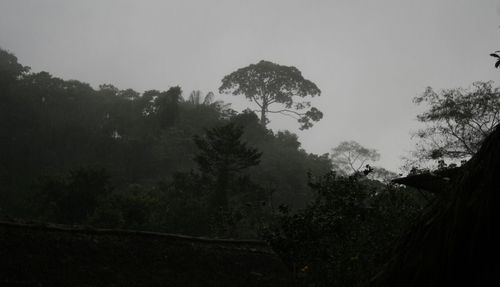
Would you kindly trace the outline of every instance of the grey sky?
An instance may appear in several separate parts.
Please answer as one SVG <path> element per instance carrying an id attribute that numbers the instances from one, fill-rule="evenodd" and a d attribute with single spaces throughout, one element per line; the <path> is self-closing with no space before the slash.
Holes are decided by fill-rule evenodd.
<path id="1" fill-rule="evenodd" d="M 164 90 L 171 86 L 180 85 L 186 94 L 194 89 L 216 92 L 222 77 L 238 68 L 266 59 L 283 65 L 294 65 L 322 89 L 322 96 L 312 102 L 324 112 L 325 118 L 310 130 L 302 132 L 297 130 L 298 125 L 290 118 L 272 118 L 272 129 L 289 129 L 298 133 L 305 149 L 310 152 L 325 153 L 343 140 L 355 140 L 368 147 L 378 149 L 382 156 L 380 165 L 396 171 L 401 164 L 400 156 L 411 149 L 410 131 L 417 127 L 415 117 L 419 110 L 410 101 L 427 87 L 442 88 L 466 87 L 476 80 L 496 80 L 500 75 L 492 66 L 494 62 L 488 53 L 500 49 L 500 2 L 491 0 L 435 0 L 405 1 L 401 0 L 369 1 L 342 0 L 334 1 L 263 0 L 137 1 L 84 1 L 0 0 L 0 46 L 15 53 L 21 62 L 36 71 L 46 70 L 55 76 L 87 82 L 96 87 L 102 83 L 110 83 L 122 89 L 132 88 L 141 92 L 148 89 Z M 243 108 L 248 103 L 233 97 L 223 95 L 222 100 L 234 103 L 235 108 Z"/>

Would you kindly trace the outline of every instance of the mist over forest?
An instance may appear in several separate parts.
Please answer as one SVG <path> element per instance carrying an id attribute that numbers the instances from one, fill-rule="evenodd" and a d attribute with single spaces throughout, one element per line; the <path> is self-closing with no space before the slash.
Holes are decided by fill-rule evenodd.
<path id="1" fill-rule="evenodd" d="M 471 285 L 496 282 L 498 242 L 493 230 L 497 227 L 499 199 L 496 192 L 500 169 L 500 89 L 489 77 L 473 78 L 460 86 L 426 86 L 406 100 L 416 111 L 411 129 L 402 134 L 412 145 L 396 164 L 392 153 L 390 168 L 381 159 L 390 147 L 374 148 L 386 139 L 364 137 L 375 132 L 358 129 L 365 123 L 369 130 L 379 119 L 362 113 L 370 108 L 371 99 L 357 103 L 360 110 L 345 109 L 361 121 L 332 121 L 334 110 L 322 99 L 335 97 L 330 86 L 323 88 L 324 79 L 315 79 L 310 66 L 264 58 L 249 61 L 225 70 L 210 92 L 183 86 L 174 81 L 163 89 L 141 87 L 140 91 L 110 82 L 97 84 L 30 68 L 31 63 L 21 61 L 7 40 L 0 48 L 0 250 L 7 259 L 0 267 L 0 285 L 13 286 L 171 286 L 444 286 L 466 282 Z M 338 125 L 363 135 L 340 139 L 325 153 L 314 152 L 303 144 L 323 146 Z M 493 45 L 482 55 L 488 63 L 482 68 L 496 73 L 500 67 L 500 53 Z M 388 97 L 385 104 L 397 111 L 394 99 Z M 379 123 L 380 135 L 384 135 L 384 124 Z M 316 128 L 323 132 L 308 138 Z"/>

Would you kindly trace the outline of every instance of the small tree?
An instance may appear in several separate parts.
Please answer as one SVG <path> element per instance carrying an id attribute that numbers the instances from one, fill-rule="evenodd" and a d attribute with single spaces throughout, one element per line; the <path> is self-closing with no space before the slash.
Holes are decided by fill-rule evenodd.
<path id="1" fill-rule="evenodd" d="M 179 102 L 182 101 L 182 89 L 178 86 L 174 86 L 176 87 L 171 87 L 168 91 L 160 93 L 157 99 L 156 97 L 155 104 L 156 104 L 161 127 L 164 128 L 174 126 L 178 118 L 179 114 Z"/>
<path id="2" fill-rule="evenodd" d="M 354 173 L 358 173 L 365 168 L 368 163 L 371 163 L 379 160 L 380 154 L 374 149 L 365 148 L 361 145 L 355 141 L 343 141 L 336 147 L 332 149 L 331 159 L 334 166 L 342 172 L 347 174 Z"/>
<path id="3" fill-rule="evenodd" d="M 199 90 L 195 90 L 190 93 L 190 94 L 187 100 L 188 103 L 195 105 L 204 105 L 209 106 L 214 103 L 214 94 L 213 92 L 209 92 L 204 96 L 203 96 L 201 91 Z"/>
<path id="4" fill-rule="evenodd" d="M 196 136 L 194 140 L 196 145 L 200 151 L 195 159 L 203 176 L 211 177 L 215 183 L 212 199 L 213 205 L 226 209 L 228 206 L 228 198 L 227 191 L 231 181 L 239 172 L 252 166 L 259 164 L 262 153 L 258 152 L 257 149 L 248 147 L 247 144 L 241 141 L 241 137 L 244 131 L 233 123 L 211 129 L 207 131 L 204 137 Z"/>
<path id="5" fill-rule="evenodd" d="M 429 109 L 417 116 L 418 120 L 427 126 L 415 133 L 419 140 L 414 156 L 420 160 L 436 160 L 440 159 L 457 160 L 463 160 L 469 158 L 477 152 L 485 137 L 491 133 L 496 125 L 500 122 L 500 97 L 498 88 L 492 88 L 492 82 L 474 82 L 471 89 L 450 89 L 436 92 L 429 86 L 422 95 L 413 99 L 416 104 L 425 104 Z"/>
<path id="6" fill-rule="evenodd" d="M 272 113 L 278 113 L 296 118 L 301 125 L 300 129 L 307 129 L 313 126 L 311 121 L 318 122 L 324 114 L 316 108 L 311 106 L 310 101 L 299 101 L 308 96 L 319 96 L 321 93 L 320 89 L 312 82 L 304 78 L 301 73 L 297 68 L 290 66 L 283 66 L 267 61 L 262 61 L 240 69 L 226 76 L 222 80 L 222 84 L 219 89 L 219 92 L 228 94 L 239 95 L 243 95 L 259 107 L 260 117 L 260 122 L 265 127 L 268 121 L 267 114 Z M 284 108 L 273 110 L 270 106 L 281 104 Z"/>

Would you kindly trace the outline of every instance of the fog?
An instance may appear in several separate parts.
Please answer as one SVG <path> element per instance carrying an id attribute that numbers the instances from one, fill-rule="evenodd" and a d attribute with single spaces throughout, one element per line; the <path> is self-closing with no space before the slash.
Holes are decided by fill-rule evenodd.
<path id="1" fill-rule="evenodd" d="M 298 131 L 295 122 L 285 117 L 273 117 L 270 126 L 273 130 L 288 129 L 298 133 L 305 149 L 315 153 L 325 153 L 344 140 L 355 140 L 366 146 L 379 150 L 382 156 L 379 164 L 396 172 L 401 165 L 400 157 L 412 148 L 410 133 L 418 127 L 415 118 L 418 110 L 411 100 L 429 86 L 435 89 L 465 87 L 478 80 L 496 80 L 497 76 L 488 54 L 497 48 L 499 36 L 499 5 L 496 1 L 206 1 L 1 1 L 0 6 L 0 46 L 17 54 L 20 61 L 32 67 L 33 72 L 45 70 L 59 77 L 84 81 L 95 87 L 103 83 L 110 83 L 122 89 L 131 88 L 140 91 L 151 89 L 166 89 L 179 84 L 186 95 L 193 89 L 216 92 L 223 76 L 238 68 L 263 59 L 299 68 L 305 77 L 315 82 L 323 93 L 312 102 L 324 112 L 324 119 L 308 131 Z M 246 108 L 250 103 L 237 97 L 221 96 L 222 100 L 231 102 L 236 109 Z"/>

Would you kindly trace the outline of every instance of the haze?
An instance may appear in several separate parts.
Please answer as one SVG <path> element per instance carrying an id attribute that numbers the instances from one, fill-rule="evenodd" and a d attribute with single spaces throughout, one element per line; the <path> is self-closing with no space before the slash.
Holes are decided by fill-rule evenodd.
<path id="1" fill-rule="evenodd" d="M 322 97 L 313 99 L 313 104 L 324 112 L 324 119 L 308 131 L 298 131 L 296 122 L 286 117 L 273 117 L 270 126 L 273 130 L 288 129 L 297 133 L 306 151 L 323 154 L 343 140 L 356 140 L 365 146 L 379 150 L 382 156 L 379 164 L 395 171 L 401 166 L 400 157 L 413 147 L 409 133 L 419 127 L 415 119 L 418 109 L 412 102 L 413 97 L 423 92 L 427 85 L 436 89 L 466 87 L 475 81 L 497 80 L 498 75 L 488 54 L 500 48 L 499 3 L 493 0 L 471 1 L 268 1 L 75 1 L 4 1 L 0 1 L 0 46 L 16 54 L 20 62 L 31 67 L 34 72 L 45 70 L 58 77 L 88 82 L 95 87 L 103 83 L 110 83 L 122 89 L 131 88 L 141 92 L 150 89 L 166 90 L 171 86 L 180 85 L 186 95 L 193 89 L 216 92 L 224 75 L 262 59 L 296 67 L 322 90 Z M 221 95 L 220 99 L 233 103 L 233 108 L 242 109 L 251 104 L 242 99 Z"/>

